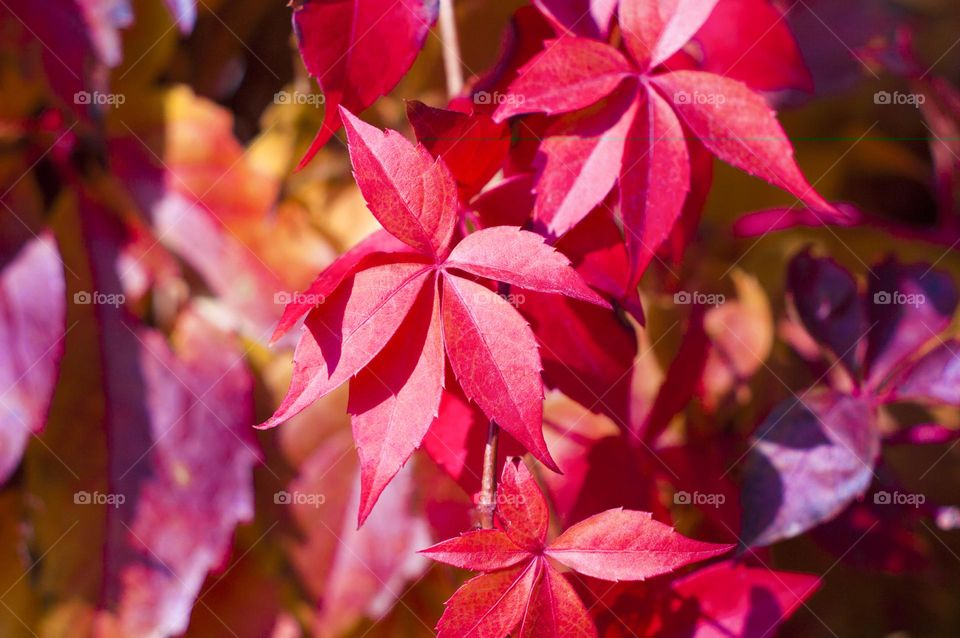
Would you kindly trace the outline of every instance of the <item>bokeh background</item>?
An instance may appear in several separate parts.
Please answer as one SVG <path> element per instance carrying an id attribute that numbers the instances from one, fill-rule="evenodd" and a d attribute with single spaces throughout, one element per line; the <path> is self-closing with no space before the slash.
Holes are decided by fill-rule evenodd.
<path id="1" fill-rule="evenodd" d="M 288 8 L 279 0 L 199 0 L 192 29 L 181 29 L 162 0 L 77 3 L 102 8 L 91 44 L 72 2 L 0 2 L 0 265 L 6 270 L 0 295 L 4 405 L 0 455 L 11 469 L 0 491 L 0 636 L 194 636 L 199 637 L 428 636 L 447 599 L 467 575 L 426 561 L 415 551 L 472 526 L 471 496 L 420 453 L 395 480 L 362 530 L 356 530 L 357 473 L 343 388 L 277 430 L 256 433 L 251 426 L 270 415 L 290 381 L 292 341 L 266 345 L 284 302 L 335 257 L 377 227 L 352 180 L 341 133 L 303 172 L 294 169 L 322 120 L 323 103 L 285 103 L 281 92 L 320 95 L 299 61 Z M 806 174 L 827 199 L 849 201 L 881 220 L 869 227 L 796 229 L 755 238 L 736 238 L 731 227 L 744 213 L 790 203 L 781 192 L 719 163 L 703 222 L 678 272 L 686 288 L 717 292 L 729 299 L 709 336 L 719 351 L 698 398 L 674 419 L 678 428 L 741 442 L 775 403 L 814 380 L 790 347 L 784 284 L 787 260 L 811 242 L 862 278 L 867 266 L 889 254 L 935 263 L 960 281 L 960 172 L 960 104 L 938 110 L 878 103 L 877 91 L 923 92 L 933 80 L 960 88 L 960 6 L 953 0 L 782 0 L 817 90 L 772 96 Z M 784 636 L 960 636 L 960 534 L 898 512 L 854 550 L 806 537 L 774 547 L 770 558 L 780 568 L 824 575 L 824 586 L 783 629 Z M 633 400 L 640 410 L 649 405 L 683 339 L 688 310 L 670 302 L 681 282 L 654 268 L 643 282 L 647 327 L 639 330 L 642 358 L 635 367 Z M 464 73 L 478 76 L 496 63 L 512 14 L 521 1 L 456 0 Z M 959 505 L 960 453 L 949 445 L 888 448 L 884 459 L 913 490 L 941 503 Z M 404 99 L 442 106 L 447 100 L 439 35 L 435 29 L 405 80 L 363 117 L 409 134 Z M 588 415 L 576 436 L 590 442 L 612 435 L 612 424 Z M 671 508 L 680 529 L 709 539 L 694 509 Z M 567 399 L 551 394 L 547 417 L 560 421 L 583 411 Z M 74 95 L 96 89 L 114 98 L 94 109 Z M 956 428 L 960 416 L 945 411 L 939 421 Z M 922 78 L 903 58 L 914 49 Z M 28 256 L 35 268 L 12 276 Z M 49 413 L 41 397 L 53 391 Z"/>

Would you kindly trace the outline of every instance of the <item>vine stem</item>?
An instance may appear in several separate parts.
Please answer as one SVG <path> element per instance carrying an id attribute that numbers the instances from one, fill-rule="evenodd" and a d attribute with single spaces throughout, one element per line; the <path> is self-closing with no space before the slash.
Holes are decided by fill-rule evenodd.
<path id="1" fill-rule="evenodd" d="M 487 440 L 484 452 L 481 491 L 478 504 L 481 525 L 482 529 L 494 529 L 494 515 L 496 508 L 496 468 L 499 433 L 500 428 L 492 419 L 489 425 Z"/>
<path id="2" fill-rule="evenodd" d="M 461 64 L 460 50 L 453 4 L 453 0 L 440 0 L 439 15 L 439 23 L 441 35 L 447 92 L 449 97 L 452 98 L 460 94 L 464 85 L 464 79 Z"/>

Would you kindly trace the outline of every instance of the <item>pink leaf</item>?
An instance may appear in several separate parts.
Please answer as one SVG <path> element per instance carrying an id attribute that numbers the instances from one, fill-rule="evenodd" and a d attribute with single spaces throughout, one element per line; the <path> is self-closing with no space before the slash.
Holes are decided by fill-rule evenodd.
<path id="1" fill-rule="evenodd" d="M 546 555 L 582 574 L 605 580 L 642 580 L 673 571 L 685 565 L 720 555 L 730 550 L 732 546 L 701 542 L 685 538 L 669 526 L 654 520 L 650 513 L 613 509 L 589 518 L 569 528 L 546 548 Z"/>
<path id="2" fill-rule="evenodd" d="M 551 469 L 555 468 L 542 434 L 542 410 L 543 388 L 540 376 L 541 364 L 535 339 L 529 326 L 507 301 L 487 288 L 457 276 L 446 274 L 443 278 L 443 321 L 445 346 L 451 365 L 467 396 L 478 404 L 488 417 L 494 420 Z"/>
<path id="3" fill-rule="evenodd" d="M 587 107 L 608 95 L 626 78 L 634 72 L 628 61 L 617 51 L 606 44 L 586 39 L 567 36 L 545 43 L 546 49 L 520 69 L 518 78 L 510 85 L 508 95 L 494 113 L 494 120 L 501 121 L 518 114 L 540 112 L 551 114 L 568 112 Z"/>
<path id="4" fill-rule="evenodd" d="M 415 147 L 395 130 L 382 131 L 363 122 L 348 112 L 344 111 L 352 164 L 358 185 L 371 211 L 387 231 L 424 254 L 436 257 L 445 253 L 452 237 L 457 217 L 457 188 L 452 176 L 441 160 L 434 160 L 423 147 Z"/>
<path id="5" fill-rule="evenodd" d="M 960 341 L 950 340 L 943 343 L 919 359 L 892 387 L 898 400 L 926 400 L 960 407 Z"/>
<path id="6" fill-rule="evenodd" d="M 502 638 L 521 622 L 535 585 L 538 570 L 535 562 L 531 561 L 525 565 L 478 576 L 468 581 L 447 602 L 446 608 L 437 626 L 438 638 Z"/>
<path id="7" fill-rule="evenodd" d="M 497 490 L 497 502 L 496 515 L 501 526 L 513 542 L 529 551 L 535 552 L 541 549 L 546 538 L 549 521 L 549 509 L 543 494 L 530 471 L 522 460 L 516 458 L 506 461 Z"/>
<path id="8" fill-rule="evenodd" d="M 411 66 L 437 16 L 438 4 L 436 0 L 347 0 L 332 2 L 317 0 L 293 0 L 293 24 L 303 61 L 310 75 L 317 79 L 324 93 L 325 109 L 323 125 L 298 168 L 303 168 L 341 126 L 340 105 L 356 113 L 365 109 L 378 98 L 392 89 Z"/>
<path id="9" fill-rule="evenodd" d="M 539 148 L 537 157 L 538 173 L 536 189 L 535 218 L 546 225 L 551 234 L 561 237 L 602 202 L 614 185 L 621 167 L 627 137 L 636 112 L 636 88 L 634 82 L 617 92 L 610 98 L 611 103 L 600 109 L 590 109 L 565 116 L 551 126 Z"/>
<path id="10" fill-rule="evenodd" d="M 22 244 L 8 254 L 4 251 L 0 270 L 0 324 L 0 342 L 4 352 L 0 369 L 0 485 L 4 483 L 18 465 L 29 437 L 42 431 L 57 380 L 57 373 L 64 349 L 66 309 L 66 294 L 63 270 L 55 241 L 46 233 Z"/>
<path id="11" fill-rule="evenodd" d="M 294 416 L 353 376 L 379 353 L 394 334 L 413 305 L 429 274 L 429 268 L 421 264 L 401 263 L 376 266 L 356 273 L 322 305 L 308 315 L 294 358 L 294 373 L 288 393 L 272 417 L 258 428 L 264 429 L 274 427 Z"/>
<path id="12" fill-rule="evenodd" d="M 646 98 L 629 130 L 620 176 L 620 202 L 627 246 L 631 259 L 632 282 L 636 282 L 661 246 L 666 241 L 680 217 L 690 184 L 690 160 L 684 132 L 673 110 L 655 91 L 649 90 L 644 93 Z"/>
<path id="13" fill-rule="evenodd" d="M 625 42 L 632 55 L 643 70 L 651 69 L 661 63 L 683 47 L 706 21 L 718 0 L 621 0 L 619 7 L 619 19 Z"/>
<path id="14" fill-rule="evenodd" d="M 540 235 L 513 227 L 499 226 L 471 233 L 456 245 L 444 265 L 448 267 L 460 269 L 475 275 L 540 292 L 563 295 L 605 307 L 610 305 L 589 288 L 571 266 L 568 259 L 546 243 Z"/>
<path id="15" fill-rule="evenodd" d="M 738 81 L 699 71 L 679 71 L 655 76 L 652 80 L 704 145 L 719 158 L 792 194 L 809 206 L 819 210 L 832 211 L 832 207 L 809 184 L 794 160 L 792 146 L 772 111 L 763 98 Z"/>
<path id="16" fill-rule="evenodd" d="M 479 530 L 461 534 L 459 537 L 444 541 L 420 552 L 434 560 L 461 568 L 479 571 L 494 571 L 509 568 L 524 560 L 528 560 L 531 556 L 529 551 L 516 545 L 507 534 L 499 530 Z"/>

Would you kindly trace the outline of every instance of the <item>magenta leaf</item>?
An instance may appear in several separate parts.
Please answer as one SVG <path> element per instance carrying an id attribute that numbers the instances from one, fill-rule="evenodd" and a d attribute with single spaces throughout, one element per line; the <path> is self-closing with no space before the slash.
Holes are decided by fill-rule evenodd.
<path id="1" fill-rule="evenodd" d="M 569 31 L 582 37 L 606 40 L 609 31 L 610 24 L 618 4 L 617 0 L 533 0 L 534 5 L 552 22 L 559 31 Z"/>
<path id="2" fill-rule="evenodd" d="M 928 401 L 956 406 L 960 405 L 960 341 L 950 340 L 941 344 L 914 363 L 905 374 L 891 385 L 897 399 Z"/>
<path id="3" fill-rule="evenodd" d="M 622 0 L 619 4 L 619 20 L 627 47 L 642 70 L 649 70 L 664 61 L 685 45 L 706 21 L 718 0 Z"/>

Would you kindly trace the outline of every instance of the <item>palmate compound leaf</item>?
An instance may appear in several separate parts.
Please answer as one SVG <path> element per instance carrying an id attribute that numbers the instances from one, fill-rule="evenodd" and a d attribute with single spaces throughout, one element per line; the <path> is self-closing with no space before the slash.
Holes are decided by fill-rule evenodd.
<path id="1" fill-rule="evenodd" d="M 322 0 L 293 0 L 293 23 L 303 61 L 310 75 L 316 78 L 324 92 L 325 104 L 324 123 L 300 164 L 302 169 L 341 126 L 340 105 L 357 113 L 367 108 L 378 98 L 392 89 L 411 66 L 437 16 L 438 0 L 340 0 L 333 2 Z"/>
<path id="2" fill-rule="evenodd" d="M 540 147 L 540 181 L 537 185 L 537 216 L 553 234 L 571 227 L 590 213 L 611 185 L 605 166 L 619 163 L 618 178 L 622 214 L 636 278 L 672 235 L 688 201 L 695 206 L 697 199 L 687 198 L 691 179 L 704 180 L 699 167 L 695 177 L 690 166 L 690 133 L 713 155 L 792 194 L 819 212 L 835 210 L 808 183 L 793 157 L 793 148 L 764 98 L 737 80 L 698 70 L 665 71 L 660 63 L 680 49 L 708 19 L 716 1 L 621 2 L 620 22 L 631 60 L 611 45 L 568 33 L 543 43 L 542 50 L 522 66 L 493 117 L 498 121 L 524 114 L 564 115 L 552 125 Z M 626 124 L 617 90 L 638 78 L 641 84 L 632 125 L 624 138 L 621 130 Z M 584 169 L 591 179 L 576 179 L 572 174 L 558 190 L 559 176 L 564 163 Z M 619 140 L 628 140 L 618 160 Z M 578 131 L 576 118 L 587 118 Z M 565 140 L 569 136 L 594 139 Z M 571 119 L 573 128 L 563 125 Z"/>
<path id="3" fill-rule="evenodd" d="M 281 334 L 307 314 L 295 355 L 291 388 L 273 416 L 261 428 L 273 427 L 292 417 L 343 383 L 353 378 L 349 408 L 361 459 L 362 487 L 360 522 L 369 514 L 381 491 L 422 441 L 439 408 L 446 355 L 464 394 L 550 469 L 557 469 L 545 444 L 542 428 L 543 385 L 537 343 L 529 324 L 509 302 L 473 277 L 490 279 L 546 295 L 562 295 L 606 309 L 610 305 L 585 284 L 565 256 L 548 246 L 540 235 L 513 227 L 492 227 L 472 233 L 451 247 L 458 204 L 456 183 L 444 164 L 393 131 L 382 132 L 344 111 L 355 175 L 369 207 L 390 234 L 377 234 L 342 257 L 289 305 L 276 334 Z"/>
<path id="4" fill-rule="evenodd" d="M 469 581 L 454 594 L 438 624 L 439 637 L 502 638 L 519 625 L 519 636 L 558 638 L 562 636 L 596 636 L 596 629 L 579 596 L 548 558 L 586 575 L 605 580 L 640 580 L 671 572 L 683 566 L 725 553 L 733 547 L 690 540 L 676 533 L 670 526 L 654 521 L 649 513 L 614 509 L 593 516 L 571 527 L 552 542 L 546 543 L 547 508 L 544 497 L 531 473 L 518 458 L 505 464 L 497 496 L 497 512 L 504 529 L 474 531 L 440 543 L 422 552 L 430 558 L 459 567 L 487 572 Z"/>

